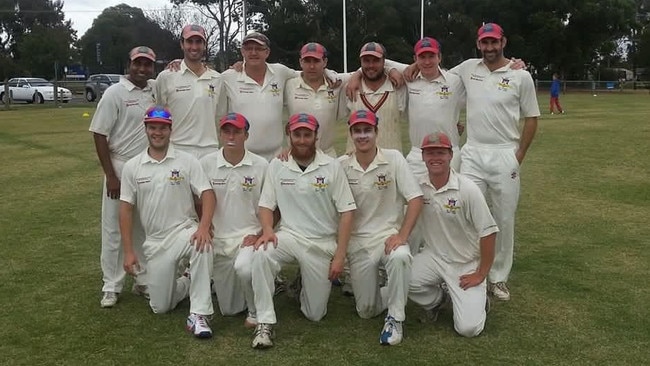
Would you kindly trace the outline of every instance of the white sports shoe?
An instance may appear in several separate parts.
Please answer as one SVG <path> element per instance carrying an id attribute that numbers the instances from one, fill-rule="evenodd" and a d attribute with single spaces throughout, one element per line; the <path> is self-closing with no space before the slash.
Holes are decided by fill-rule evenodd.
<path id="1" fill-rule="evenodd" d="M 256 328 L 258 324 L 257 317 L 256 319 L 256 314 L 249 311 L 245 320 L 244 325 L 245 328 L 250 328 L 248 329 Z"/>
<path id="2" fill-rule="evenodd" d="M 508 288 L 505 282 L 499 282 L 495 283 L 490 283 L 489 286 L 489 291 L 499 300 L 506 301 L 510 300 L 510 293 Z"/>
<path id="3" fill-rule="evenodd" d="M 252 348 L 262 349 L 269 348 L 273 346 L 273 342 L 272 340 L 274 337 L 273 329 L 271 324 L 260 323 L 256 326 L 252 343 Z"/>
<path id="4" fill-rule="evenodd" d="M 212 338 L 212 331 L 208 324 L 207 316 L 191 313 L 188 317 L 186 323 L 186 328 L 188 331 L 193 333 L 195 337 L 200 338 Z"/>
<path id="5" fill-rule="evenodd" d="M 396 321 L 392 316 L 388 315 L 385 319 L 385 323 L 381 333 L 380 334 L 380 344 L 385 345 L 396 345 L 402 342 L 403 336 L 403 322 Z"/>
<path id="6" fill-rule="evenodd" d="M 116 305 L 116 304 L 118 300 L 118 294 L 114 292 L 104 292 L 100 304 L 102 308 L 110 308 Z"/>

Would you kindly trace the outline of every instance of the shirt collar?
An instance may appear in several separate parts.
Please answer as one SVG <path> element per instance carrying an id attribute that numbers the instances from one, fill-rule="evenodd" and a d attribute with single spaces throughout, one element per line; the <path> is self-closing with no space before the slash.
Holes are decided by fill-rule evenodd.
<path id="1" fill-rule="evenodd" d="M 135 89 L 140 89 L 127 78 L 126 75 L 121 75 L 120 78 L 119 83 L 123 85 L 129 92 Z M 155 81 L 151 79 L 147 81 L 147 86 L 140 90 L 148 91 L 152 89 L 152 82 Z"/>
<path id="2" fill-rule="evenodd" d="M 201 76 L 197 76 L 200 79 L 209 79 L 215 76 L 219 76 L 219 73 L 206 65 L 206 70 Z M 189 68 L 185 62 L 184 58 L 181 62 L 179 72 L 182 74 L 188 72 L 193 74 L 196 76 L 196 74 Z"/>
<path id="3" fill-rule="evenodd" d="M 299 87 L 302 88 L 310 90 L 313 90 L 313 88 L 306 83 L 302 76 L 299 79 Z M 324 83 L 320 86 L 319 87 L 317 91 L 325 91 L 329 89 L 328 85 L 327 80 L 324 76 L 323 79 Z"/>
<path id="4" fill-rule="evenodd" d="M 377 91 L 374 91 L 367 87 L 364 81 L 362 79 L 362 90 L 364 94 L 382 94 L 385 92 L 393 92 L 394 90 L 393 86 L 388 77 L 387 77 L 384 82 Z"/>
<path id="5" fill-rule="evenodd" d="M 349 166 L 356 170 L 363 172 L 368 172 L 373 170 L 379 167 L 379 166 L 389 164 L 385 157 L 381 148 L 377 147 L 377 153 L 373 160 L 365 171 L 360 165 L 356 158 L 356 153 L 352 154 L 348 160 Z"/>
<path id="6" fill-rule="evenodd" d="M 166 156 L 160 161 L 158 161 L 152 158 L 148 153 L 148 146 L 142 153 L 142 155 L 140 161 L 141 165 L 148 163 L 156 164 L 160 164 L 164 162 L 168 159 L 174 159 L 176 158 L 176 154 L 174 146 L 170 143 L 169 147 L 168 148 Z"/>
<path id="7" fill-rule="evenodd" d="M 222 147 L 217 155 L 217 167 L 231 167 L 250 166 L 252 165 L 252 161 L 251 156 L 248 150 L 245 150 L 245 153 L 241 161 L 235 165 L 234 166 L 226 160 L 223 154 L 223 147 Z"/>
<path id="8" fill-rule="evenodd" d="M 428 173 L 420 176 L 419 180 L 419 184 L 428 186 L 433 189 L 435 193 L 440 193 L 445 192 L 449 190 L 459 190 L 459 179 L 458 175 L 453 168 L 450 168 L 450 172 L 449 179 L 446 185 L 445 185 L 439 189 L 436 189 L 429 179 Z"/>
<path id="9" fill-rule="evenodd" d="M 441 83 L 447 81 L 447 71 L 444 70 L 439 67 L 438 66 L 439 73 L 440 73 L 438 77 L 430 81 L 423 76 L 421 72 L 419 72 L 416 78 L 417 79 L 421 79 L 428 82 L 437 82 Z"/>
<path id="10" fill-rule="evenodd" d="M 287 161 L 282 163 L 286 166 L 291 170 L 305 174 L 317 170 L 321 166 L 327 165 L 331 162 L 326 155 L 319 149 L 317 149 L 315 158 L 303 172 L 296 162 L 290 153 Z"/>
<path id="11" fill-rule="evenodd" d="M 513 63 L 513 61 L 509 60 L 509 62 L 505 65 L 504 66 L 493 71 L 491 72 L 504 72 L 510 70 L 510 68 Z M 481 58 L 479 59 L 478 60 L 477 65 L 480 65 L 489 71 L 490 71 L 487 65 L 485 64 L 483 59 Z"/>
<path id="12" fill-rule="evenodd" d="M 256 82 L 246 74 L 245 69 L 246 63 L 245 65 L 245 61 L 242 66 L 242 71 L 238 73 L 238 81 L 243 82 L 253 83 L 257 84 L 257 82 Z M 273 70 L 267 62 L 266 65 L 266 71 L 264 79 L 264 83 L 265 85 L 268 79 L 269 81 L 270 76 L 275 74 Z"/>

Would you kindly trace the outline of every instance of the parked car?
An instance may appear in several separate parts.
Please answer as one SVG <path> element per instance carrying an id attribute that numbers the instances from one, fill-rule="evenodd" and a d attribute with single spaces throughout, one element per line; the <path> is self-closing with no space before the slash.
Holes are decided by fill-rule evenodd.
<path id="1" fill-rule="evenodd" d="M 13 78 L 8 81 L 10 95 L 13 101 L 24 101 L 28 103 L 43 103 L 46 101 L 54 101 L 54 85 L 45 79 L 39 78 L 23 77 L 25 78 Z M 59 99 L 66 103 L 72 99 L 72 94 L 68 88 L 58 87 Z M 4 101 L 4 85 L 0 89 L 0 100 Z"/>
<path id="2" fill-rule="evenodd" d="M 98 96 L 99 96 L 111 85 L 118 83 L 121 75 L 117 74 L 96 74 L 89 77 L 85 84 L 85 96 L 86 100 L 90 102 L 95 101 Z"/>

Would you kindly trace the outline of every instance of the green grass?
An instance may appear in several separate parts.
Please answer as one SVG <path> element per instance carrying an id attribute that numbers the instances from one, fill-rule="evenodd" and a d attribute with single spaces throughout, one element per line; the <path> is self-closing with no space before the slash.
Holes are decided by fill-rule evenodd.
<path id="1" fill-rule="evenodd" d="M 572 94 L 561 97 L 567 115 L 548 116 L 545 94 L 539 94 L 543 112 L 537 136 L 522 169 L 522 190 L 516 232 L 516 258 L 511 279 L 512 301 L 493 304 L 484 333 L 476 339 L 464 339 L 454 334 L 450 310 L 443 313 L 436 325 L 421 325 L 416 322 L 417 309 L 409 304 L 405 342 L 396 348 L 377 345 L 382 319 L 363 320 L 357 317 L 352 300 L 333 291 L 327 317 L 318 324 L 303 319 L 297 305 L 282 295 L 277 300 L 278 318 L 276 347 L 265 352 L 250 349 L 251 333 L 242 327 L 243 317 L 214 317 L 215 339 L 199 342 L 185 333 L 182 326 L 189 307 L 186 301 L 168 315 L 153 315 L 144 300 L 126 292 L 115 309 L 100 309 L 99 225 L 101 174 L 88 128 L 90 120 L 81 116 L 92 107 L 35 108 L 22 107 L 0 112 L 0 168 L 3 173 L 0 225 L 0 325 L 0 365 L 60 364 L 65 365 L 190 364 L 305 365 L 455 364 L 582 365 L 647 364 L 650 339 L 650 285 L 650 253 L 648 249 L 650 206 L 650 160 L 647 156 L 650 98 L 647 94 Z M 339 152 L 344 144 L 345 127 L 341 125 Z"/>

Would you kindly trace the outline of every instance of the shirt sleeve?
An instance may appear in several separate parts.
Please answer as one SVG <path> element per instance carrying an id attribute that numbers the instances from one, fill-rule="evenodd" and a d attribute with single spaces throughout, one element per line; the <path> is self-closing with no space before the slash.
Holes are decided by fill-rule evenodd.
<path id="1" fill-rule="evenodd" d="M 406 68 L 411 65 L 401 63 L 393 60 L 387 59 L 385 59 L 385 69 L 388 73 L 391 69 L 395 69 L 401 73 L 403 73 Z"/>
<path id="2" fill-rule="evenodd" d="M 336 207 L 338 212 L 341 213 L 356 210 L 356 205 L 345 173 L 341 165 L 338 160 L 334 160 L 330 163 L 334 165 L 334 176 L 332 182 L 332 198 Z"/>
<path id="3" fill-rule="evenodd" d="M 461 190 L 469 208 L 466 212 L 466 219 L 473 224 L 474 227 L 480 238 L 490 235 L 499 231 L 496 223 L 491 213 L 483 195 L 477 186 L 471 181 L 468 179 L 461 181 Z"/>
<path id="4" fill-rule="evenodd" d="M 119 103 L 117 88 L 122 86 L 118 84 L 114 84 L 117 86 L 108 88 L 98 103 L 97 108 L 93 116 L 89 129 L 89 131 L 106 136 L 109 136 L 119 117 L 120 101 Z"/>
<path id="5" fill-rule="evenodd" d="M 400 154 L 396 154 L 395 160 L 396 170 L 397 187 L 400 194 L 404 197 L 407 202 L 414 198 L 424 196 L 420 186 L 408 165 L 406 159 Z"/>
<path id="6" fill-rule="evenodd" d="M 273 210 L 277 209 L 277 199 L 275 189 L 274 175 L 273 172 L 281 169 L 280 162 L 278 159 L 274 159 L 269 165 L 266 171 L 261 194 L 258 206 Z"/>
<path id="7" fill-rule="evenodd" d="M 536 117 L 540 116 L 539 106 L 537 100 L 534 82 L 529 72 L 522 70 L 522 77 L 520 95 L 520 106 L 521 112 L 524 117 Z"/>
<path id="8" fill-rule="evenodd" d="M 135 178 L 135 169 L 140 158 L 140 155 L 137 156 L 125 163 L 124 167 L 122 171 L 120 189 L 120 200 L 128 203 L 132 205 L 136 205 L 137 195 L 136 185 Z"/>
<path id="9" fill-rule="evenodd" d="M 188 158 L 188 163 L 190 182 L 190 186 L 193 192 L 196 196 L 200 196 L 202 192 L 209 190 L 213 190 L 207 177 L 198 160 L 191 155 L 189 160 Z"/>
<path id="10" fill-rule="evenodd" d="M 163 106 L 168 106 L 168 98 L 165 92 L 166 80 L 168 77 L 169 71 L 162 71 L 156 79 L 155 85 L 153 90 L 154 94 L 155 104 Z"/>

